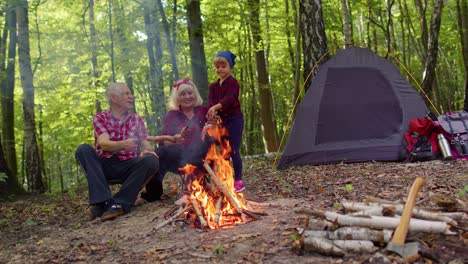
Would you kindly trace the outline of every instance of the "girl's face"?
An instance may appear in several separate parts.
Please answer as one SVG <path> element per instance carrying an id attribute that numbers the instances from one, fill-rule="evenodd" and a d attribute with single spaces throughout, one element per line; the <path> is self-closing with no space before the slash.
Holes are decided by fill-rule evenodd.
<path id="1" fill-rule="evenodd" d="M 179 93 L 177 98 L 179 105 L 183 108 L 190 108 L 195 106 L 196 102 L 196 97 L 193 88 L 187 88 L 185 89 L 184 89 Z"/>
<path id="2" fill-rule="evenodd" d="M 224 62 L 219 62 L 215 64 L 215 70 L 217 75 L 223 80 L 227 78 L 231 73 L 231 68 L 229 64 L 230 63 Z"/>

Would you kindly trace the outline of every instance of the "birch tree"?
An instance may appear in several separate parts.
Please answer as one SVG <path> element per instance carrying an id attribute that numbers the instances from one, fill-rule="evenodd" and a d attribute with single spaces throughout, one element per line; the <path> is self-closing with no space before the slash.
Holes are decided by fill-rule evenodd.
<path id="1" fill-rule="evenodd" d="M 21 84 L 23 88 L 23 95 L 24 149 L 24 156 L 26 175 L 30 191 L 42 193 L 46 190 L 46 188 L 43 182 L 41 165 L 37 140 L 35 124 L 35 115 L 33 74 L 32 72 L 30 55 L 29 32 L 28 5 L 27 0 L 20 0 L 16 11 L 17 13 L 18 41 L 18 49 Z"/>
<path id="2" fill-rule="evenodd" d="M 306 81 L 305 86 L 307 90 L 310 85 L 310 78 L 316 73 L 311 73 L 314 66 L 318 63 L 322 56 L 325 56 L 320 63 L 322 63 L 328 60 L 327 38 L 326 37 L 322 11 L 322 4 L 321 0 L 304 0 L 300 2 L 300 17 L 299 22 L 302 26 L 301 30 L 302 34 L 302 38 L 304 59 L 304 80 Z M 313 74 L 310 77 L 309 74 Z"/>

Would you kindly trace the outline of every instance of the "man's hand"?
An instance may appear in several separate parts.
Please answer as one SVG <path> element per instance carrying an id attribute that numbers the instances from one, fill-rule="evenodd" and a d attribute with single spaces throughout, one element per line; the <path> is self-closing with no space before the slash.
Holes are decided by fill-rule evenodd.
<path id="1" fill-rule="evenodd" d="M 123 150 L 128 151 L 133 151 L 137 148 L 138 144 L 138 142 L 137 140 L 133 138 L 130 138 L 122 141 L 122 146 Z"/>
<path id="2" fill-rule="evenodd" d="M 140 157 L 144 157 L 146 155 L 152 155 L 158 158 L 160 157 L 155 153 L 155 152 L 151 150 L 146 149 L 144 150 L 140 153 Z"/>

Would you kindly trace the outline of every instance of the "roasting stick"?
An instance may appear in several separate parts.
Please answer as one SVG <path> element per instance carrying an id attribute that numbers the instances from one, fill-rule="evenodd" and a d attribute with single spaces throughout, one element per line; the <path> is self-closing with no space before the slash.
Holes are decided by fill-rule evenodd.
<path id="1" fill-rule="evenodd" d="M 203 165 L 205 169 L 206 169 L 212 180 L 218 187 L 221 191 L 228 199 L 231 204 L 241 215 L 243 222 L 247 222 L 247 219 L 245 215 L 238 204 L 227 190 L 226 188 L 216 175 L 209 165 L 205 162 L 204 161 Z"/>

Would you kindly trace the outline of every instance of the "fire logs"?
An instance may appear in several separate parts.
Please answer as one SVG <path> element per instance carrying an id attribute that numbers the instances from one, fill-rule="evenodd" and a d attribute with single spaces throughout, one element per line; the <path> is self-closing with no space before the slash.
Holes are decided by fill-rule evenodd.
<path id="1" fill-rule="evenodd" d="M 383 202 L 363 203 L 345 201 L 341 203 L 346 211 L 351 214 L 344 214 L 312 208 L 305 209 L 305 208 L 295 210 L 296 213 L 304 214 L 308 216 L 307 222 L 304 229 L 298 228 L 299 239 L 294 242 L 294 248 L 330 256 L 343 256 L 349 253 L 369 253 L 378 250 L 378 246 L 382 246 L 390 241 L 393 232 L 400 222 L 400 215 L 403 209 L 403 205 L 387 201 Z M 415 208 L 413 210 L 413 217 L 410 222 L 410 233 L 436 233 L 448 235 L 452 235 L 457 234 L 450 229 L 458 229 L 456 220 L 466 219 L 466 213 L 460 212 L 450 213 L 436 212 Z"/>
<path id="2" fill-rule="evenodd" d="M 208 135 L 204 137 L 206 145 L 204 149 L 206 155 L 197 160 L 192 164 L 188 164 L 179 170 L 184 176 L 184 194 L 187 195 L 189 201 L 186 207 L 178 211 L 172 216 L 166 215 L 169 219 L 159 225 L 158 228 L 169 223 L 181 218 L 187 220 L 192 226 L 200 228 L 222 228 L 232 226 L 254 220 L 259 219 L 262 213 L 255 212 L 242 195 L 235 192 L 234 185 L 234 173 L 229 159 L 231 151 L 227 135 L 227 131 L 220 125 L 215 125 L 209 127 L 206 131 Z"/>

